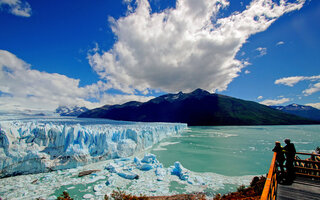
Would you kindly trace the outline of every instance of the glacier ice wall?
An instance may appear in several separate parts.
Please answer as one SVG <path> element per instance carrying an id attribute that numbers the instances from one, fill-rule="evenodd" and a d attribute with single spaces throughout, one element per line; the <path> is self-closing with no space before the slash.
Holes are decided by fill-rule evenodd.
<path id="1" fill-rule="evenodd" d="M 113 124 L 87 124 L 83 125 L 74 123 L 56 124 L 49 121 L 0 121 L 0 177 L 3 177 L 22 174 L 45 172 L 62 169 L 71 168 L 90 163 L 103 160 L 130 156 L 149 147 L 167 137 L 179 134 L 187 128 L 187 124 L 149 123 Z"/>

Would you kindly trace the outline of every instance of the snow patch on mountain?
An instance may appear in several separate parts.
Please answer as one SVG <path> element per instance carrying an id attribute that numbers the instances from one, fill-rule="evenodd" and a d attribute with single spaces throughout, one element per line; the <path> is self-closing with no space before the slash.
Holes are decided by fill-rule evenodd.
<path id="1" fill-rule="evenodd" d="M 60 106 L 54 111 L 61 116 L 77 116 L 84 112 L 88 111 L 89 109 L 85 107 L 73 106 Z"/>

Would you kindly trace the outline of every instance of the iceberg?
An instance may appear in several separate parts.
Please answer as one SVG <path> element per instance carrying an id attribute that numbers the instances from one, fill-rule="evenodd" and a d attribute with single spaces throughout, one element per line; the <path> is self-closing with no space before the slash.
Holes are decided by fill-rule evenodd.
<path id="1" fill-rule="evenodd" d="M 141 161 L 136 157 L 134 158 L 134 162 L 137 166 L 137 168 L 143 171 L 148 171 L 152 169 L 157 167 L 157 164 L 160 162 L 155 158 L 157 157 L 153 154 L 150 153 L 146 154 L 145 155 Z"/>
<path id="2" fill-rule="evenodd" d="M 181 180 L 187 180 L 188 182 L 189 176 L 189 171 L 183 167 L 179 161 L 176 161 L 174 164 L 174 165 L 172 169 L 171 174 L 174 175 L 178 176 Z"/>
<path id="3" fill-rule="evenodd" d="M 104 168 L 107 170 L 111 173 L 118 173 L 117 168 L 119 167 L 114 163 L 110 163 L 109 165 Z"/>
<path id="4" fill-rule="evenodd" d="M 164 138 L 180 134 L 187 128 L 187 124 L 159 123 L 152 123 L 114 122 L 110 123 L 110 120 L 79 119 L 74 119 L 65 120 L 55 120 L 51 119 L 39 120 L 35 119 L 21 120 L 6 120 L 0 121 L 0 178 L 15 175 L 54 171 L 56 170 L 72 168 L 99 161 L 128 157 L 144 150 L 159 142 Z M 156 159 L 151 156 L 144 158 L 141 162 L 142 169 L 146 170 L 151 169 L 150 163 Z"/>
<path id="5" fill-rule="evenodd" d="M 139 179 L 139 175 L 129 171 L 126 172 L 122 171 L 124 172 L 119 172 L 117 173 L 120 177 L 131 180 L 135 179 Z"/>
<path id="6" fill-rule="evenodd" d="M 159 181 L 163 181 L 165 176 L 166 176 L 167 172 L 166 174 L 166 169 L 163 168 L 162 164 L 161 164 L 159 165 L 158 165 L 155 171 L 156 177 L 157 175 L 157 180 Z"/>

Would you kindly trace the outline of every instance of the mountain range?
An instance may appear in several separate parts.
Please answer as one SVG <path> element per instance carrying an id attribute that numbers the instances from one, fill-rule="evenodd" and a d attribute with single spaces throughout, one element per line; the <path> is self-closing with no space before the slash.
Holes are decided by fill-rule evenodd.
<path id="1" fill-rule="evenodd" d="M 87 111 L 79 115 L 79 117 L 94 118 L 106 118 L 116 120 L 151 122 L 177 122 L 186 123 L 191 126 L 222 125 L 278 125 L 301 124 L 311 124 L 320 123 L 319 121 L 311 120 L 294 115 L 285 113 L 279 110 L 251 101 L 247 101 L 223 95 L 213 93 L 213 94 L 201 89 L 198 89 L 190 93 L 184 93 L 180 92 L 176 94 L 168 94 L 157 97 L 144 103 L 133 101 L 119 105 L 106 105 L 102 107 Z"/>
<path id="2" fill-rule="evenodd" d="M 313 107 L 309 106 L 294 104 L 289 104 L 291 105 L 283 106 L 270 106 L 270 107 L 287 113 L 296 115 L 302 117 L 314 120 L 320 121 L 320 110 Z"/>
<path id="3" fill-rule="evenodd" d="M 84 112 L 88 111 L 89 109 L 85 107 L 73 106 L 59 106 L 55 111 L 55 113 L 59 114 L 61 116 L 78 116 Z"/>

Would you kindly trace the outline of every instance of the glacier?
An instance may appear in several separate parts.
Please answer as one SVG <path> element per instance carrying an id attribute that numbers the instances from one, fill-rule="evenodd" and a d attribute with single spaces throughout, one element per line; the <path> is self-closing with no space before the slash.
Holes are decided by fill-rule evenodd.
<path id="1" fill-rule="evenodd" d="M 35 173 L 54 171 L 64 169 L 73 168 L 95 162 L 111 159 L 122 158 L 131 156 L 146 149 L 159 142 L 164 138 L 181 134 L 187 128 L 187 124 L 171 123 L 152 123 L 122 122 L 109 120 L 97 119 L 59 118 L 27 118 L 29 119 L 7 120 L 0 120 L 0 178 L 17 175 Z M 146 169 L 149 166 L 145 165 Z"/>

